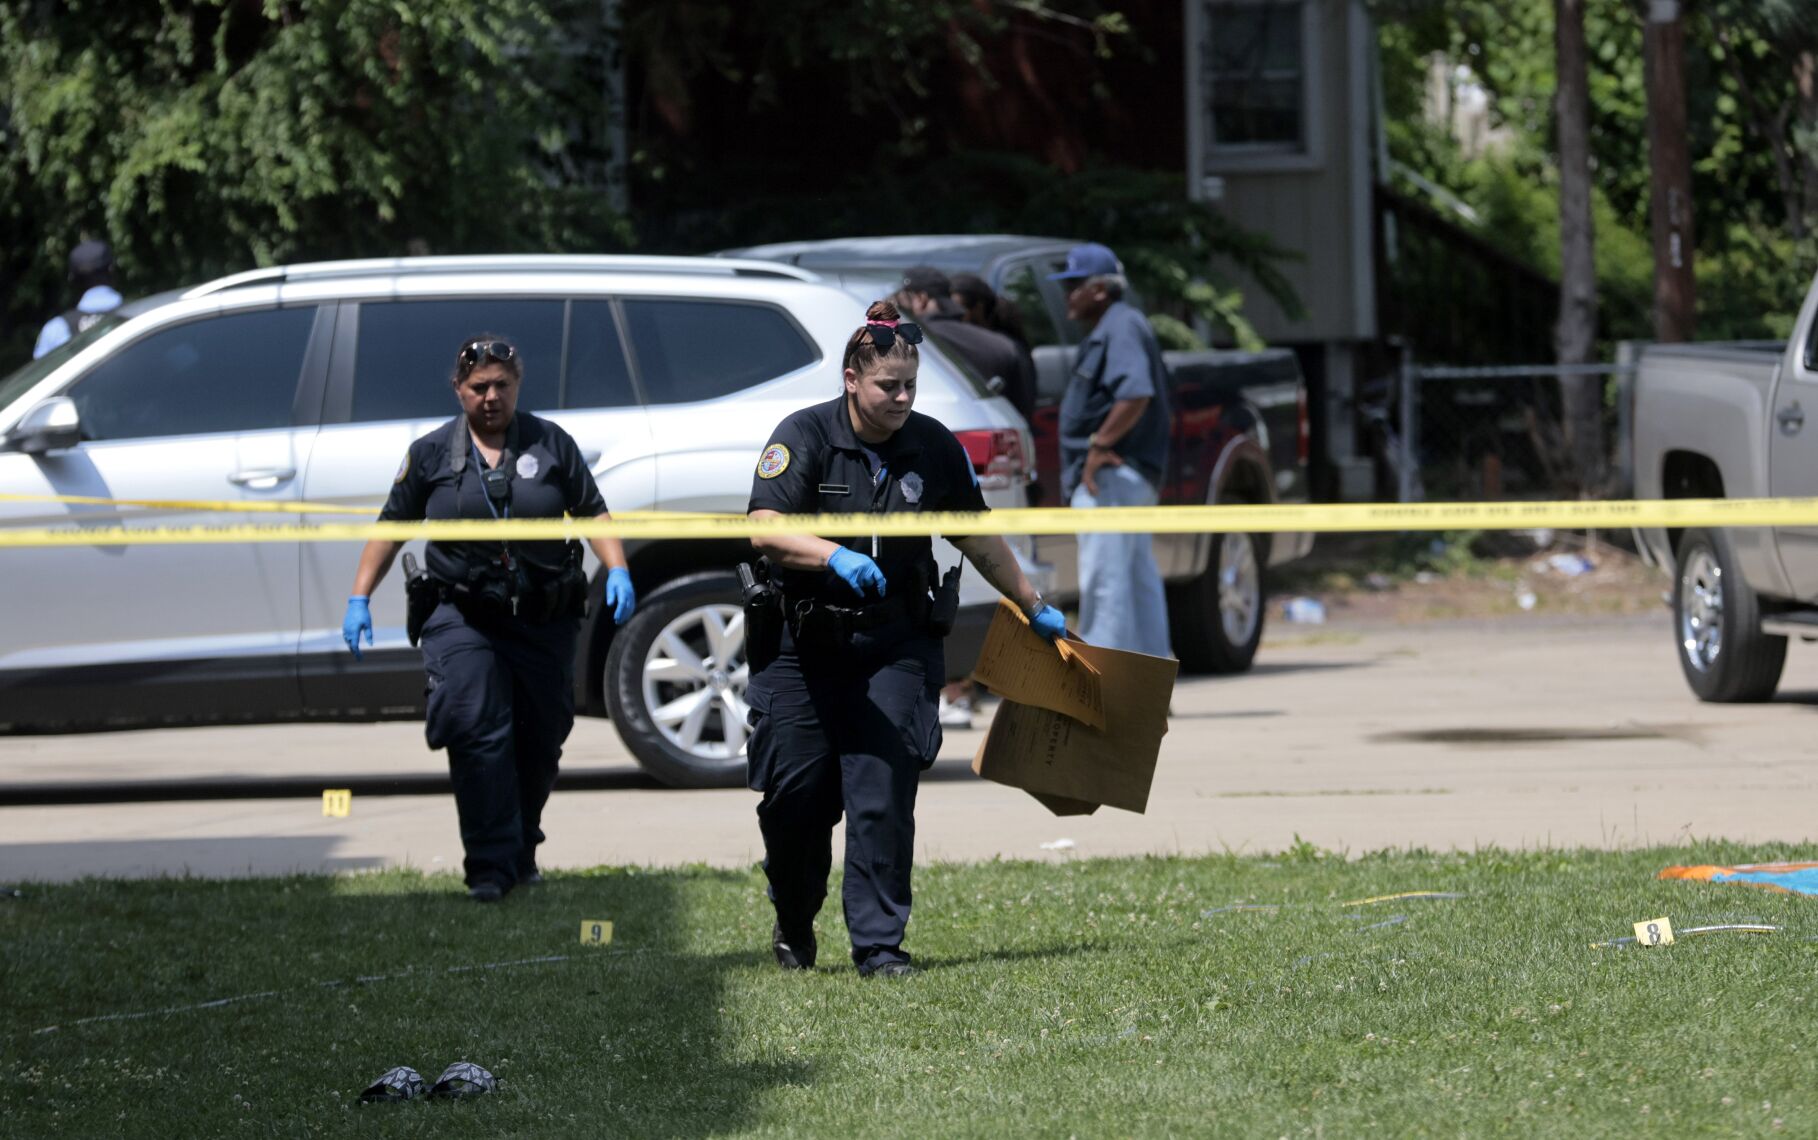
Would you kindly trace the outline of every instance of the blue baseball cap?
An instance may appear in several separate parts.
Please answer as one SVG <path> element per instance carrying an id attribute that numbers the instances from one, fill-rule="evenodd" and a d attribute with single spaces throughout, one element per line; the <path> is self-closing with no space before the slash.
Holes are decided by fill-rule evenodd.
<path id="1" fill-rule="evenodd" d="M 1049 280 L 1077 279 L 1103 275 L 1121 274 L 1123 269 L 1115 254 L 1106 246 L 1096 243 L 1087 243 L 1073 247 L 1069 252 L 1065 268 L 1048 276 Z"/>

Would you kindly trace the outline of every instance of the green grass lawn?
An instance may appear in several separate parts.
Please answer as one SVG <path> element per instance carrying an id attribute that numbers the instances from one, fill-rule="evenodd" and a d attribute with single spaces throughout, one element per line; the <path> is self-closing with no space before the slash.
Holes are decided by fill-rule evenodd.
<path id="1" fill-rule="evenodd" d="M 949 865 L 921 868 L 910 946 L 924 972 L 904 981 L 861 981 L 844 959 L 838 913 L 821 917 L 822 968 L 808 976 L 781 974 L 768 958 L 769 913 L 756 872 L 606 870 L 562 875 L 491 908 L 468 904 L 453 877 L 400 873 L 252 881 L 97 882 L 27 889 L 24 899 L 0 902 L 5 978 L 0 1131 L 10 1136 L 467 1135 L 574 1136 L 817 1135 L 835 1136 L 1404 1135 L 1818 1134 L 1818 1035 L 1807 1000 L 1818 966 L 1818 902 L 1739 887 L 1654 881 L 1663 864 L 1797 857 L 1793 850 L 1715 846 L 1619 853 L 1381 854 L 1346 862 L 1305 848 L 1281 856 Z M 408 1062 L 432 1080 L 455 1059 L 481 1062 L 504 1081 L 500 1094 L 470 1102 L 357 1106 L 356 1092 L 387 1067 Z M 1711 935 L 1652 950 L 1589 948 L 1662 914 L 1680 927 L 1754 919 L 1784 926 L 1775 936 Z M 1345 905 L 1347 900 L 1414 890 L 1462 892 L 1465 898 Z M 581 920 L 614 921 L 610 948 L 579 946 Z M 83 1023 L 95 1015 L 162 1010 L 268 991 L 231 1004 Z M 549 956 L 565 959 L 483 969 L 454 968 Z M 1279 908 L 1206 912 L 1242 902 Z"/>

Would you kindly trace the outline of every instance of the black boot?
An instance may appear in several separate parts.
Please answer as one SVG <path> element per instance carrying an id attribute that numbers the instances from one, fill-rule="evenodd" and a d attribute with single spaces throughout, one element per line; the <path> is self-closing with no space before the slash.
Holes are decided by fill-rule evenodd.
<path id="1" fill-rule="evenodd" d="M 772 948 L 779 966 L 786 970 L 808 970 L 814 967 L 817 951 L 816 939 L 811 927 L 799 935 L 786 936 L 780 923 L 773 926 Z"/>
<path id="2" fill-rule="evenodd" d="M 857 964 L 860 977 L 900 978 L 914 975 L 917 971 L 910 963 L 909 956 L 898 948 L 882 948 L 864 956 Z"/>

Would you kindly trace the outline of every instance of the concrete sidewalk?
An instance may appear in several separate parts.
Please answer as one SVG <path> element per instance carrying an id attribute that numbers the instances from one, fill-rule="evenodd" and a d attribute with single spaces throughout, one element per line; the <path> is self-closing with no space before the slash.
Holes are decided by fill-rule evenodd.
<path id="1" fill-rule="evenodd" d="M 1058 858 L 1118 854 L 1280 850 L 1300 839 L 1353 854 L 1384 847 L 1617 846 L 1706 838 L 1800 841 L 1811 835 L 1810 806 L 1818 780 L 1818 647 L 1793 646 L 1780 701 L 1764 706 L 1701 706 L 1682 683 L 1663 615 L 1592 623 L 1521 619 L 1478 627 L 1412 626 L 1382 629 L 1284 627 L 1266 646 L 1255 671 L 1242 677 L 1182 681 L 1146 815 L 1104 809 L 1091 818 L 1056 819 L 1023 793 L 977 780 L 966 766 L 982 734 L 949 731 L 941 762 L 924 777 L 918 810 L 920 859 Z M 357 796 L 349 819 L 322 818 L 319 799 L 0 808 L 0 881 L 53 880 L 89 875 L 242 875 L 406 865 L 456 871 L 461 857 L 451 796 Z M 444 772 L 443 756 L 425 750 L 419 724 L 223 728 L 0 739 L 0 784 L 226 776 L 324 776 Z M 623 772 L 623 790 L 556 793 L 548 810 L 543 865 L 558 868 L 607 863 L 749 865 L 761 856 L 750 791 L 671 791 L 642 781 L 606 722 L 581 721 L 568 747 L 565 769 Z M 1076 842 L 1071 856 L 1041 847 L 1063 836 Z"/>

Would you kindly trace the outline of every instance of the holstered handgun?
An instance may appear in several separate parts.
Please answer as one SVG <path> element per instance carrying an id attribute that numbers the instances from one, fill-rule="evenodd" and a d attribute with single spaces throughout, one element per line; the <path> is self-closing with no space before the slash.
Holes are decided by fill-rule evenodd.
<path id="1" fill-rule="evenodd" d="M 951 633 L 957 618 L 959 605 L 959 585 L 964 563 L 956 563 L 942 578 L 940 585 L 934 591 L 926 623 L 927 630 L 936 638 L 944 638 Z"/>
<path id="2" fill-rule="evenodd" d="M 407 553 L 402 557 L 407 601 L 406 632 L 410 644 L 414 647 L 418 644 L 423 627 L 440 601 L 440 589 L 434 580 L 420 568 L 413 554 Z"/>
<path id="3" fill-rule="evenodd" d="M 746 658 L 751 673 L 755 674 L 769 665 L 779 655 L 784 619 L 781 591 L 771 578 L 767 559 L 760 558 L 754 563 L 739 563 L 736 570 L 740 583 L 745 618 Z"/>
<path id="4" fill-rule="evenodd" d="M 580 542 L 570 541 L 567 545 L 562 569 L 546 587 L 546 620 L 558 618 L 582 618 L 586 616 L 592 591 L 584 569 L 584 556 Z"/>

